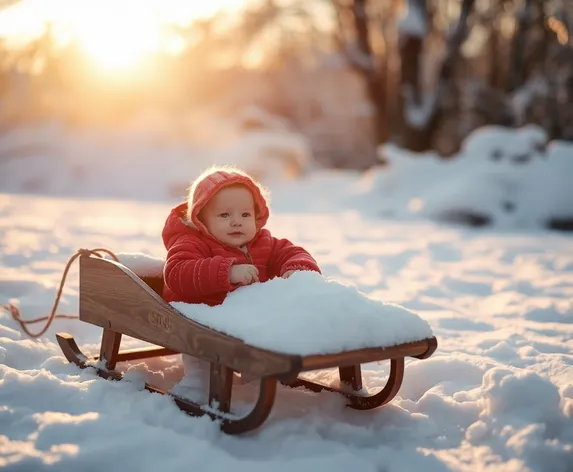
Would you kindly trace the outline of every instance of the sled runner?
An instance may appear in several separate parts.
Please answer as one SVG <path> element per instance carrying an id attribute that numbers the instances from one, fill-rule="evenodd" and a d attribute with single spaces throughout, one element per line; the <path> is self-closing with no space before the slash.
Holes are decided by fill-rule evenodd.
<path id="1" fill-rule="evenodd" d="M 209 405 L 203 406 L 148 384 L 144 387 L 152 392 L 170 395 L 181 410 L 192 415 L 207 415 L 219 420 L 223 431 L 230 434 L 247 432 L 260 426 L 268 416 L 274 404 L 277 382 L 290 387 L 303 387 L 316 392 L 324 390 L 338 393 L 346 397 L 349 407 L 359 410 L 368 410 L 384 405 L 395 397 L 404 378 L 404 357 L 429 358 L 438 347 L 435 337 L 393 346 L 383 346 L 335 353 L 303 356 L 281 353 L 252 346 L 237 338 L 209 328 L 186 317 L 162 299 L 163 281 L 161 277 L 138 276 L 121 263 L 85 254 L 80 256 L 79 320 L 103 327 L 103 333 L 99 355 L 89 358 L 81 352 L 72 336 L 66 333 L 57 333 L 57 340 L 66 358 L 81 368 L 92 367 L 100 377 L 119 381 L 123 376 L 114 369 L 119 362 L 183 353 L 208 361 L 210 365 Z M 231 414 L 231 396 L 234 371 L 260 379 L 259 396 L 252 412 L 239 419 Z M 380 360 L 390 360 L 391 369 L 387 385 L 378 393 L 366 397 L 362 392 L 361 364 Z M 322 385 L 298 377 L 301 372 L 335 367 L 339 369 L 341 388 Z M 122 335 L 126 335 L 151 343 L 154 347 L 119 351 Z"/>

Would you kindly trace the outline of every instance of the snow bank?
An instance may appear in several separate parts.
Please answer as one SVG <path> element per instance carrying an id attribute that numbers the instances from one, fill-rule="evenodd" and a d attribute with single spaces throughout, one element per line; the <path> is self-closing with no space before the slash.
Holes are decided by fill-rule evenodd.
<path id="1" fill-rule="evenodd" d="M 535 373 L 497 367 L 490 370 L 483 377 L 480 402 L 482 407 L 479 420 L 470 425 L 466 431 L 465 436 L 469 443 L 477 448 L 501 443 L 513 460 L 529 464 L 531 470 L 544 470 L 548 468 L 547 458 L 551 457 L 551 465 L 548 469 L 568 471 L 573 463 L 573 444 L 559 441 L 557 437 L 565 437 L 573 432 L 571 425 L 571 418 L 567 417 L 561 407 L 561 399 L 558 388 L 549 380 Z"/>
<path id="2" fill-rule="evenodd" d="M 21 126 L 3 130 L 0 141 L 0 161 L 6 159 L 19 158 L 41 150 L 49 150 L 55 143 L 62 134 L 62 126 L 55 122 L 46 122 L 44 123 L 33 124 L 25 126 Z"/>
<path id="3" fill-rule="evenodd" d="M 20 129 L 0 139 L 0 192 L 38 193 L 58 196 L 69 196 L 147 199 L 148 200 L 182 198 L 193 179 L 211 165 L 234 164 L 253 174 L 265 183 L 286 180 L 303 173 L 312 157 L 308 143 L 300 133 L 280 128 L 243 129 L 237 124 L 232 135 L 234 139 L 226 141 L 221 136 L 203 146 L 199 143 L 160 139 L 142 126 L 128 131 L 99 129 L 69 131 L 56 126 L 35 127 Z"/>
<path id="4" fill-rule="evenodd" d="M 275 351 L 302 355 L 336 353 L 346 350 L 394 345 L 423 339 L 434 336 L 428 323 L 412 312 L 400 306 L 372 299 L 352 286 L 343 285 L 313 272 L 297 272 L 287 279 L 277 278 L 265 283 L 243 287 L 229 294 L 222 305 L 214 307 L 173 302 L 172 306 L 188 317 L 211 328 L 234 336 L 254 346 Z"/>
<path id="5" fill-rule="evenodd" d="M 477 130 L 464 141 L 460 154 L 451 159 L 444 160 L 432 153 L 416 154 L 389 145 L 381 146 L 378 154 L 391 164 L 388 169 L 375 170 L 370 176 L 371 192 L 381 204 L 376 210 L 388 216 L 409 217 L 419 216 L 444 221 L 471 222 L 478 224 L 492 224 L 499 227 L 549 227 L 554 220 L 573 219 L 573 187 L 569 179 L 573 172 L 573 144 L 562 142 L 547 143 L 547 138 L 543 130 L 536 126 L 529 126 L 518 129 L 510 129 L 497 126 L 488 126 Z"/>

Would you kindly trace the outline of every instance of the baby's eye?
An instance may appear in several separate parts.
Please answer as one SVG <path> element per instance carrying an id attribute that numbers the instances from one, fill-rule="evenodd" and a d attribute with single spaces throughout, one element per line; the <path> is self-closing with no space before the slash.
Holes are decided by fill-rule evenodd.
<path id="1" fill-rule="evenodd" d="M 251 213 L 249 212 L 244 212 L 242 215 L 242 217 L 246 218 L 251 216 Z"/>
<path id="2" fill-rule="evenodd" d="M 222 213 L 218 216 L 220 217 L 223 218 L 227 218 L 231 215 L 228 213 Z"/>

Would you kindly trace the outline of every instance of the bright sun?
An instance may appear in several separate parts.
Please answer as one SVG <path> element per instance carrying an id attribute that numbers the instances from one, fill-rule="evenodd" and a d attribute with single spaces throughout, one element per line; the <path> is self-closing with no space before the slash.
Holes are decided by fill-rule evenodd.
<path id="1" fill-rule="evenodd" d="M 117 5 L 109 10 L 105 9 L 95 9 L 89 12 L 85 10 L 75 18 L 70 26 L 72 36 L 78 40 L 80 46 L 95 64 L 109 72 L 124 72 L 132 69 L 147 55 L 158 51 L 162 45 L 162 40 L 160 26 L 152 16 L 143 14 L 137 10 L 121 11 Z"/>
<path id="2" fill-rule="evenodd" d="M 97 29 L 86 29 L 82 30 L 76 35 L 81 47 L 87 54 L 92 59 L 101 67 L 107 70 L 128 70 L 138 63 L 145 55 L 157 51 L 159 44 L 157 37 L 148 30 L 131 30 L 127 32 L 122 27 L 115 27 L 106 28 L 106 34 L 102 35 Z"/>

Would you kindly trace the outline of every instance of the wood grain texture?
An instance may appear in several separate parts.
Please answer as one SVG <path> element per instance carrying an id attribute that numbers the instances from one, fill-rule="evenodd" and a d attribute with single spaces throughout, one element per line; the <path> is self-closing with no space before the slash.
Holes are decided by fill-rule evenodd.
<path id="1" fill-rule="evenodd" d="M 114 370 L 118 360 L 118 354 L 120 346 L 122 334 L 111 330 L 104 327 L 103 331 L 99 358 L 104 361 L 108 369 Z"/>

